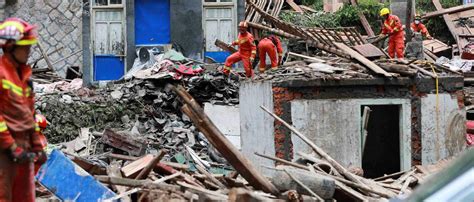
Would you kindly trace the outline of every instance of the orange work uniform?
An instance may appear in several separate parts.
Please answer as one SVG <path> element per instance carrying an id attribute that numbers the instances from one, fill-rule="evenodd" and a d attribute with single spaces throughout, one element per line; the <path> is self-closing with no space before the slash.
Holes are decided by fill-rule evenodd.
<path id="1" fill-rule="evenodd" d="M 405 40 L 405 36 L 404 29 L 399 18 L 395 15 L 390 14 L 384 22 L 384 24 L 382 28 L 382 34 L 389 35 L 389 40 L 388 53 L 391 58 L 395 58 L 395 54 L 398 59 L 403 59 L 404 57 Z"/>
<path id="2" fill-rule="evenodd" d="M 410 26 L 412 31 L 414 32 L 418 32 L 422 34 L 422 35 L 426 37 L 430 37 L 430 35 L 425 25 L 420 22 L 421 23 L 417 24 L 413 22 L 412 22 Z"/>
<path id="3" fill-rule="evenodd" d="M 30 79 L 32 72 L 31 68 L 27 65 L 21 65 L 18 70 L 7 57 L 1 55 L 0 60 L 0 202 L 9 201 L 35 201 L 34 189 L 33 163 L 14 163 L 6 151 L 14 142 L 27 152 L 33 151 L 36 146 L 38 136 L 34 135 L 35 131 L 34 108 L 34 96 Z"/>
<path id="4" fill-rule="evenodd" d="M 225 62 L 225 64 L 224 73 L 228 75 L 230 73 L 231 67 L 233 64 L 242 60 L 246 74 L 247 77 L 252 77 L 254 73 L 253 72 L 252 64 L 251 63 L 251 59 L 253 60 L 255 58 L 256 52 L 256 47 L 254 43 L 254 38 L 252 34 L 248 32 L 247 32 L 243 34 L 239 34 L 238 39 L 231 44 L 234 45 L 238 45 L 239 47 L 238 52 L 234 53 L 227 58 Z"/>
<path id="5" fill-rule="evenodd" d="M 266 67 L 266 54 L 268 54 L 270 58 L 271 62 L 271 68 L 273 69 L 277 68 L 279 62 L 281 62 L 282 54 L 283 54 L 283 50 L 280 39 L 278 37 L 274 36 L 270 36 L 261 40 L 258 45 L 258 50 L 260 61 L 259 70 L 260 72 L 264 72 Z M 277 52 L 278 54 L 278 59 L 277 56 Z"/>

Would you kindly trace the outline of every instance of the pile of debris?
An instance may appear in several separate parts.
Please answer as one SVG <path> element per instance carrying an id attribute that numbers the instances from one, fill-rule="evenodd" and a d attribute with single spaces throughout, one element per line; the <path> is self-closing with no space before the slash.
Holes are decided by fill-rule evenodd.
<path id="1" fill-rule="evenodd" d="M 192 161 L 181 161 L 177 158 L 165 158 L 169 150 L 163 149 L 155 151 L 155 155 L 150 154 L 139 157 L 123 155 L 109 152 L 91 156 L 85 158 L 74 155 L 69 155 L 70 160 L 56 150 L 50 156 L 51 160 L 42 168 L 38 176 L 40 182 L 62 200 L 83 200 L 89 197 L 98 197 L 103 200 L 116 200 L 120 199 L 128 201 L 135 197 L 138 201 L 147 200 L 153 200 L 166 201 L 170 200 L 183 201 L 196 200 L 241 201 L 281 199 L 287 201 L 319 201 L 335 199 L 339 201 L 353 200 L 357 201 L 376 200 L 391 198 L 401 194 L 407 194 L 411 192 L 411 188 L 424 181 L 426 176 L 444 166 L 440 165 L 434 169 L 418 166 L 409 171 L 400 172 L 374 179 L 367 179 L 357 175 L 363 175 L 363 170 L 355 168 L 347 169 L 342 166 L 323 150 L 290 125 L 264 107 L 262 109 L 281 122 L 297 136 L 312 147 L 317 156 L 299 153 L 302 158 L 295 162 L 291 162 L 286 160 L 261 154 L 256 155 L 274 160 L 279 164 L 287 165 L 274 167 L 276 174 L 269 179 L 261 175 L 245 157 L 229 142 L 209 119 L 195 100 L 182 86 L 175 87 L 168 84 L 167 88 L 175 92 L 180 98 L 183 105 L 181 109 L 227 161 L 231 165 L 236 168 L 236 172 L 225 172 L 217 174 L 211 170 L 212 163 L 205 160 L 189 146 L 184 146 L 187 154 Z M 71 178 L 81 178 L 77 181 L 64 182 L 56 179 L 61 179 L 65 172 Z M 103 184 L 90 180 L 80 186 L 76 186 L 84 178 L 90 178 L 90 175 Z M 107 139 L 113 132 L 106 131 L 100 139 Z M 94 192 L 86 190 L 92 187 L 97 187 Z M 103 185 L 110 185 L 116 193 Z M 123 141 L 116 137 L 115 142 Z M 446 161 L 442 161 L 442 165 L 447 165 Z M 62 166 L 61 170 L 57 171 Z"/>
<path id="2" fill-rule="evenodd" d="M 105 134 L 108 129 L 128 134 L 127 136 L 145 143 L 140 145 L 138 154 L 144 154 L 141 147 L 151 149 L 155 146 L 169 149 L 171 156 L 184 150 L 184 144 L 191 146 L 196 145 L 207 146 L 202 137 L 191 123 L 188 117 L 179 110 L 180 104 L 175 95 L 165 84 L 174 81 L 167 79 L 137 79 L 117 84 L 112 84 L 104 88 L 96 89 L 83 88 L 79 79 L 71 82 L 59 82 L 51 84 L 35 84 L 36 99 L 36 109 L 47 117 L 50 125 L 45 132 L 50 143 L 56 144 L 74 141 L 81 130 L 86 128 L 94 134 Z M 181 81 L 193 96 L 201 103 L 207 102 L 225 105 L 231 105 L 238 104 L 238 81 L 226 78 L 220 73 L 205 73 L 201 75 L 186 78 Z M 100 147 L 88 154 L 98 154 L 104 152 Z M 78 147 L 76 153 L 86 147 Z M 91 143 L 96 144 L 97 139 Z"/>

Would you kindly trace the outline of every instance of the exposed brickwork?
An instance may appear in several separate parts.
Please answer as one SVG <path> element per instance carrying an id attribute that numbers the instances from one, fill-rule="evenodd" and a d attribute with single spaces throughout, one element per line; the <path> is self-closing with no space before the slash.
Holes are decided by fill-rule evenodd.
<path id="1" fill-rule="evenodd" d="M 320 86 L 295 88 L 276 86 L 273 87 L 274 108 L 275 113 L 290 124 L 292 124 L 291 109 L 291 101 L 298 99 L 341 99 L 364 98 L 407 98 L 411 100 L 411 133 L 412 165 L 420 165 L 422 157 L 421 126 L 421 98 L 427 96 L 428 93 L 434 93 L 434 81 L 430 80 L 421 80 L 408 86 L 388 86 L 384 85 L 364 86 L 345 86 L 323 87 Z M 291 131 L 275 120 L 275 130 L 274 134 L 275 138 L 275 149 L 277 157 L 291 160 L 293 153 L 293 146 L 291 140 Z M 462 90 L 446 89 L 444 85 L 439 86 L 439 93 L 450 93 L 457 98 L 459 107 L 464 107 L 463 101 L 464 95 Z"/>
<path id="2" fill-rule="evenodd" d="M 291 117 L 291 106 L 290 102 L 295 99 L 298 99 L 302 97 L 302 94 L 298 92 L 294 92 L 288 89 L 289 88 L 274 87 L 273 90 L 274 108 L 274 112 L 288 123 L 292 124 Z M 275 146 L 276 156 L 280 158 L 284 158 L 285 159 L 290 160 L 293 155 L 292 151 L 291 132 L 282 124 L 277 121 L 276 120 L 274 124 L 275 130 L 274 134 L 275 140 Z"/>

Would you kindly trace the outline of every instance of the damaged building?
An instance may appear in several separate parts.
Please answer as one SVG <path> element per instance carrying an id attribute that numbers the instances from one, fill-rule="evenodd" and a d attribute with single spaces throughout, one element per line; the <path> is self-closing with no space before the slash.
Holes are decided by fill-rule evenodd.
<path id="1" fill-rule="evenodd" d="M 322 74 L 317 70 L 311 69 L 303 73 L 275 73 L 257 79 L 242 82 L 240 89 L 240 107 L 242 150 L 264 173 L 271 174 L 272 170 L 266 170 L 265 166 L 273 167 L 275 162 L 252 155 L 256 152 L 289 160 L 296 159 L 300 153 L 311 153 L 312 149 L 296 136 L 291 136 L 291 131 L 265 113 L 260 107 L 264 106 L 298 129 L 326 151 L 345 167 L 358 167 L 363 169 L 366 177 L 380 177 L 385 173 L 393 173 L 406 170 L 415 165 L 428 165 L 458 153 L 465 148 L 465 115 L 463 99 L 463 77 L 456 74 L 445 74 L 436 79 L 425 77 L 406 77 L 384 78 L 379 77 L 359 78 L 355 76 L 348 76 L 343 73 Z M 350 71 L 351 64 L 347 64 L 346 71 Z"/>
<path id="2" fill-rule="evenodd" d="M 84 66 L 84 81 L 91 82 L 105 80 L 115 80 L 121 78 L 127 70 L 131 69 L 136 55 L 136 51 L 144 47 L 158 52 L 170 49 L 171 45 L 191 58 L 200 59 L 207 55 L 223 54 L 213 43 L 216 37 L 229 42 L 236 37 L 238 16 L 243 17 L 243 2 L 233 1 L 171 1 L 167 0 L 149 1 L 137 0 L 133 1 L 95 0 L 84 4 L 84 10 L 90 10 L 90 15 L 83 15 L 83 46 L 92 48 L 85 49 L 83 54 Z"/>

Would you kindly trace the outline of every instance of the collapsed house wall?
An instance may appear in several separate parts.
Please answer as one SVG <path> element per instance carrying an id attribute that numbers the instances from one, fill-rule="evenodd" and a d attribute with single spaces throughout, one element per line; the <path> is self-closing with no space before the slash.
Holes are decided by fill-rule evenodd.
<path id="1" fill-rule="evenodd" d="M 62 46 L 64 48 L 58 52 L 50 56 L 51 62 L 55 62 L 72 53 L 82 50 L 82 17 L 83 11 L 81 1 L 77 0 L 72 1 L 46 0 L 35 1 L 31 0 L 19 0 L 15 1 L 10 1 L 6 2 L 5 11 L 5 17 L 19 17 L 26 21 L 36 25 L 41 44 L 45 52 L 51 52 Z M 65 77 L 67 68 L 71 66 L 79 66 L 82 70 L 82 59 L 81 54 L 77 54 L 53 65 L 54 68 L 60 76 Z M 38 48 L 34 48 L 30 60 L 33 61 L 41 57 L 42 55 Z M 39 68 L 47 67 L 47 63 L 43 60 L 37 63 Z"/>
<path id="2" fill-rule="evenodd" d="M 465 118 L 462 108 L 462 78 L 442 78 L 439 82 L 439 117 L 449 117 L 441 119 L 436 124 L 436 105 L 433 105 L 433 94 L 437 98 L 433 79 L 402 79 L 393 80 L 365 79 L 360 80 L 322 81 L 299 81 L 289 80 L 273 83 L 267 82 L 271 87 L 272 94 L 269 99 L 273 99 L 272 105 L 264 105 L 287 122 L 294 125 L 297 129 L 319 145 L 344 166 L 360 166 L 362 157 L 361 144 L 361 108 L 365 105 L 395 105 L 400 106 L 399 114 L 400 136 L 400 170 L 409 169 L 411 165 L 429 164 L 449 156 L 456 154 L 464 148 L 464 124 Z M 271 121 L 274 128 L 274 132 L 260 130 L 254 131 L 245 128 L 259 128 L 268 127 L 268 123 L 254 117 L 271 118 L 258 107 L 262 102 L 245 102 L 245 98 L 257 95 L 263 96 L 262 90 L 255 92 L 246 89 L 258 89 L 261 84 L 257 82 L 246 81 L 241 84 L 241 116 L 242 128 L 241 132 L 242 142 L 258 142 L 259 146 L 269 147 L 272 140 L 275 147 L 273 152 L 267 148 L 266 154 L 289 160 L 296 159 L 298 150 L 309 154 L 312 150 L 297 137 L 291 135 L 291 131 L 277 121 Z M 244 154 L 252 155 L 256 151 L 263 152 L 261 147 L 242 147 Z M 437 138 L 433 132 L 436 125 L 447 132 L 440 132 Z M 263 165 L 261 158 L 256 159 L 251 157 L 252 162 L 258 165 Z M 243 113 L 250 110 L 253 114 Z"/>

